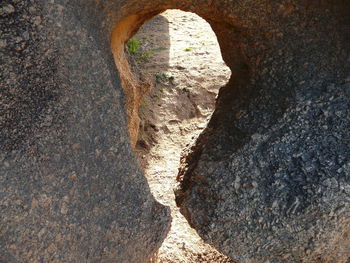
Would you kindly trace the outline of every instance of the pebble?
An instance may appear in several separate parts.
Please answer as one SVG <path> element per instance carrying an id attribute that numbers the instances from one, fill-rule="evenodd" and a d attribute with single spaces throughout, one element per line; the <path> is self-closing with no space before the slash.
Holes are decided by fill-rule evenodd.
<path id="1" fill-rule="evenodd" d="M 9 5 L 3 7 L 2 10 L 5 14 L 11 14 L 15 12 L 15 9 L 13 5 L 9 4 Z"/>
<path id="2" fill-rule="evenodd" d="M 29 12 L 31 13 L 35 13 L 36 12 L 36 8 L 32 6 L 30 7 L 29 8 Z"/>
<path id="3" fill-rule="evenodd" d="M 61 211 L 60 209 L 61 214 L 65 214 L 63 215 L 67 214 L 68 210 L 67 204 L 65 203 L 63 203 L 61 207 Z"/>
<path id="4" fill-rule="evenodd" d="M 20 37 L 16 37 L 15 40 L 16 43 L 18 43 L 22 41 L 23 39 Z"/>
<path id="5" fill-rule="evenodd" d="M 23 37 L 25 40 L 29 40 L 30 36 L 28 32 L 27 31 L 23 33 Z"/>
<path id="6" fill-rule="evenodd" d="M 8 45 L 7 44 L 5 40 L 0 40 L 0 48 L 4 48 Z"/>
<path id="7" fill-rule="evenodd" d="M 279 204 L 278 200 L 275 200 L 272 205 L 272 208 L 278 208 L 279 206 Z"/>
<path id="8" fill-rule="evenodd" d="M 33 21 L 35 26 L 37 26 L 41 24 L 41 20 L 40 16 L 35 16 L 37 17 L 34 17 Z"/>

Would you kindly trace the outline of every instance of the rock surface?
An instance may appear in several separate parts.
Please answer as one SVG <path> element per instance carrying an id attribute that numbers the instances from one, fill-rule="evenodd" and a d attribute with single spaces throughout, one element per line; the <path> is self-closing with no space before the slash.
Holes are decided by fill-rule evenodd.
<path id="1" fill-rule="evenodd" d="M 147 262 L 161 244 L 170 226 L 170 210 L 156 202 L 151 194 L 146 180 L 137 167 L 130 146 L 123 100 L 123 94 L 110 49 L 110 34 L 106 25 L 102 31 L 104 14 L 94 16 L 82 8 L 88 1 L 12 1 L 0 1 L 1 63 L 1 98 L 0 209 L 0 262 Z"/>
<path id="2" fill-rule="evenodd" d="M 259 37 L 257 33 L 252 42 L 248 40 L 242 49 L 247 58 L 249 70 L 249 82 L 239 83 L 239 75 L 233 78 L 228 86 L 221 90 L 215 113 L 207 128 L 184 158 L 179 176 L 181 185 L 177 192 L 177 201 L 188 220 L 204 239 L 225 254 L 239 262 L 347 262 L 350 256 L 350 153 L 349 134 L 350 126 L 349 67 L 350 63 L 349 20 L 345 19 L 335 6 L 317 5 L 307 9 L 297 1 L 282 1 L 278 6 L 271 5 L 268 24 L 260 23 L 264 36 Z M 242 7 L 246 7 L 245 17 L 252 19 L 260 7 L 246 0 Z M 246 27 L 248 33 L 256 23 Z"/>
<path id="3" fill-rule="evenodd" d="M 349 58 L 349 4 L 342 0 L 293 0 L 199 1 L 69 0 L 32 1 L 6 0 L 0 2 L 0 89 L 1 93 L 0 136 L 0 260 L 8 262 L 147 262 L 164 239 L 170 223 L 169 210 L 156 202 L 150 193 L 146 180 L 136 166 L 129 142 L 127 112 L 132 112 L 137 124 L 137 109 L 140 97 L 136 87 L 124 97 L 110 47 L 112 32 L 119 21 L 131 22 L 117 32 L 117 43 L 113 51 L 115 58 L 122 58 L 124 42 L 149 18 L 169 8 L 177 8 L 197 13 L 208 21 L 217 35 L 225 62 L 232 70 L 231 82 L 220 90 L 216 111 L 207 128 L 182 164 L 181 187 L 177 192 L 177 201 L 190 223 L 205 240 L 238 262 L 346 262 L 350 255 L 350 202 L 349 85 L 350 79 Z"/>

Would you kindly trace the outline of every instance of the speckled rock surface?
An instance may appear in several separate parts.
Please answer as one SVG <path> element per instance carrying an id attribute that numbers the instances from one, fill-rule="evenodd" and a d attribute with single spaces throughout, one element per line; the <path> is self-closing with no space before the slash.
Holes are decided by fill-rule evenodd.
<path id="1" fill-rule="evenodd" d="M 129 145 L 122 91 L 109 46 L 110 34 L 102 29 L 104 14 L 93 16 L 80 5 L 87 5 L 88 1 L 6 1 L 0 2 L 0 113 L 0 148 L 0 262 L 146 262 L 158 248 L 165 237 L 170 224 L 169 210 L 155 201 L 149 190 L 146 180 L 137 168 Z"/>
<path id="2" fill-rule="evenodd" d="M 221 90 L 216 110 L 207 129 L 187 152 L 179 176 L 182 184 L 177 191 L 177 200 L 183 214 L 204 239 L 222 252 L 239 262 L 282 262 L 348 262 L 350 255 L 350 111 L 349 79 L 350 74 L 349 5 L 339 1 L 328 4 L 324 1 L 271 1 L 264 8 L 256 1 L 245 1 L 235 13 L 239 21 L 245 21 L 245 34 L 250 36 L 240 43 L 247 62 L 248 72 L 245 83 L 236 79 L 245 75 L 236 75 L 227 86 Z M 266 14 L 258 18 L 257 14 Z"/>

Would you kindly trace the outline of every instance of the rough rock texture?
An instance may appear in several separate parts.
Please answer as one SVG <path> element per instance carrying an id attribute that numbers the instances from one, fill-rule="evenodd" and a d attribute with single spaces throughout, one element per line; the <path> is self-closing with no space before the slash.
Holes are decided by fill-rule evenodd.
<path id="1" fill-rule="evenodd" d="M 246 39 L 242 43 L 242 50 L 247 62 L 247 74 L 234 76 L 229 84 L 221 90 L 214 115 L 207 129 L 183 158 L 179 176 L 181 185 L 177 192 L 177 200 L 183 214 L 204 239 L 222 252 L 239 262 L 346 262 L 350 257 L 350 110 L 350 32 L 349 5 L 339 1 L 329 5 L 324 1 L 314 1 L 310 6 L 304 1 L 270 1 L 265 7 L 259 6 L 258 1 L 240 1 L 241 6 L 231 5 L 238 20 L 244 21 Z M 242 77 L 248 81 L 242 83 Z"/>
<path id="2" fill-rule="evenodd" d="M 170 221 L 167 209 L 157 203 L 150 194 L 146 181 L 136 167 L 129 142 L 126 123 L 137 123 L 137 114 L 130 114 L 135 120 L 126 120 L 127 112 L 136 112 L 139 96 L 137 86 L 131 84 L 132 90 L 126 90 L 126 110 L 120 81 L 114 63 L 110 43 L 117 66 L 123 64 L 123 43 L 149 18 L 171 7 L 194 12 L 206 19 L 217 34 L 224 59 L 233 73 L 230 83 L 220 91 L 217 108 L 209 125 L 183 164 L 181 189 L 177 190 L 177 201 L 189 221 L 206 241 L 239 262 L 346 262 L 350 252 L 349 199 L 350 192 L 349 105 L 350 74 L 349 65 L 349 5 L 346 0 L 182 0 L 65 0 L 33 1 L 6 0 L 0 2 L 0 89 L 1 93 L 0 124 L 0 258 L 6 262 L 145 262 L 150 258 L 165 237 Z M 118 31 L 119 22 L 128 22 Z"/>
<path id="3" fill-rule="evenodd" d="M 110 49 L 110 33 L 102 11 L 87 8 L 88 1 L 18 1 L 6 1 L 0 2 L 0 69 L 1 104 L 0 135 L 0 262 L 146 262 L 157 250 L 167 233 L 170 223 L 169 210 L 155 201 L 149 190 L 147 182 L 137 167 L 130 148 L 121 86 Z"/>

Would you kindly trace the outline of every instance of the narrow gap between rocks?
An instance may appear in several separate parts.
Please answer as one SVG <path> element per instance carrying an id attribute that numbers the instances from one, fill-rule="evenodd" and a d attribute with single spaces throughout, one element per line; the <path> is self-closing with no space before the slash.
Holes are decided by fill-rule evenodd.
<path id="1" fill-rule="evenodd" d="M 152 193 L 159 202 L 170 207 L 172 212 L 172 227 L 154 262 L 233 262 L 203 242 L 194 229 L 190 228 L 188 223 L 176 206 L 173 189 L 176 184 L 181 152 L 188 144 L 194 141 L 206 126 L 215 108 L 215 99 L 220 88 L 230 80 L 231 72 L 222 59 L 220 48 L 216 37 L 210 26 L 206 21 L 195 14 L 178 10 L 168 10 L 143 24 L 142 28 L 126 42 L 125 49 L 126 59 L 129 65 L 119 64 L 123 86 L 127 96 L 126 102 L 129 120 L 129 129 L 131 140 L 141 167 L 147 177 Z M 133 99 L 128 101 L 128 92 L 132 89 Z M 132 19 L 125 22 L 132 23 Z"/>

